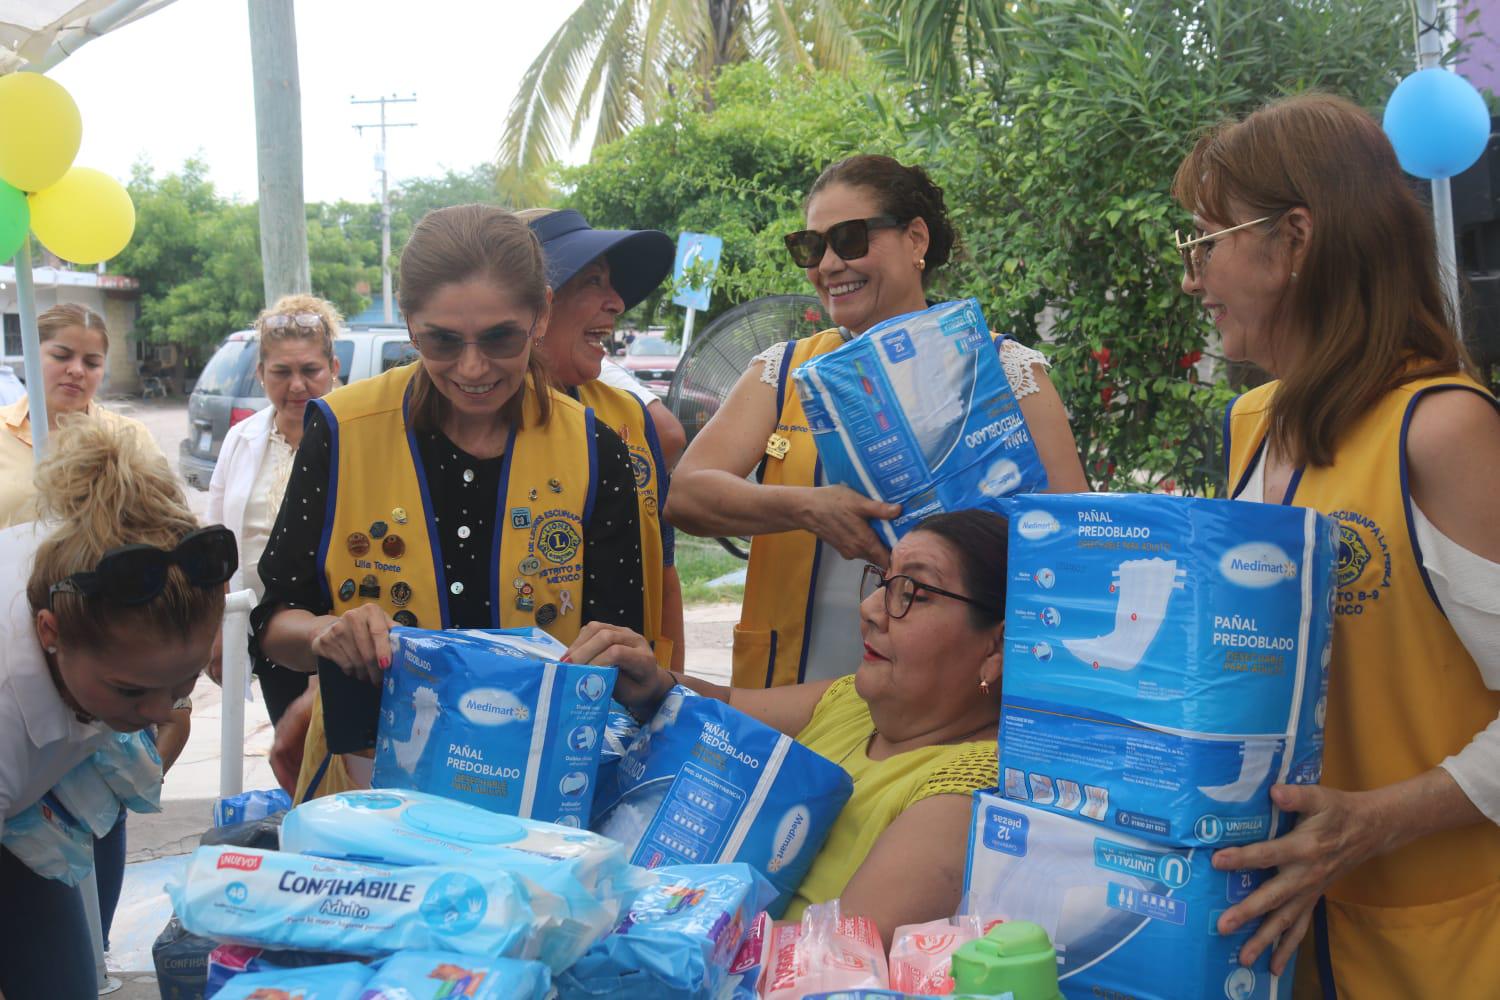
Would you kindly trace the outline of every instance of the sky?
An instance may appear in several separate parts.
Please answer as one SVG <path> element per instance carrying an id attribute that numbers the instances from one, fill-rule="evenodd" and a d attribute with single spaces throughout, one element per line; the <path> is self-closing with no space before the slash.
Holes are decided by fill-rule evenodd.
<path id="1" fill-rule="evenodd" d="M 353 125 L 378 121 L 379 106 L 350 104 L 350 97 L 417 96 L 417 103 L 388 106 L 387 120 L 417 122 L 417 126 L 387 132 L 390 181 L 468 168 L 493 159 L 506 114 L 523 72 L 576 5 L 572 0 L 301 0 L 295 8 L 302 115 L 305 200 L 379 200 L 378 128 L 357 133 Z M 82 147 L 74 163 L 98 168 L 124 182 L 138 159 L 148 161 L 160 175 L 177 169 L 189 155 L 204 158 L 219 192 L 250 202 L 258 199 L 253 86 L 246 0 L 179 0 L 163 9 L 86 45 L 49 73 L 69 90 L 80 108 L 84 127 Z M 567 157 L 575 163 L 587 157 L 586 145 Z"/>

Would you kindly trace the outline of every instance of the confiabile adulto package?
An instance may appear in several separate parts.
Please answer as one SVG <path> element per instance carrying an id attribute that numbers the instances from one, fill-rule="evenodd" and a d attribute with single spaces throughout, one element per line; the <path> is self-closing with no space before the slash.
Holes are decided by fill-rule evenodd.
<path id="1" fill-rule="evenodd" d="M 992 338 L 977 300 L 967 298 L 886 320 L 838 349 L 807 361 L 792 373 L 828 480 L 904 508 L 896 519 L 874 525 L 889 546 L 928 516 L 947 511 L 978 507 L 996 509 L 994 502 L 1005 495 L 1046 489 L 1047 475 L 998 357 L 999 341 Z"/>
<path id="2" fill-rule="evenodd" d="M 1005 796 L 1169 844 L 1230 844 L 1264 840 L 1288 825 L 1269 799 L 1272 783 L 1317 783 L 1321 773 L 1327 666 L 1331 653 L 1337 523 L 1307 508 L 1151 495 L 1078 494 L 1018 497 L 1009 502 L 1010 533 L 1000 758 Z"/>
<path id="3" fill-rule="evenodd" d="M 613 789 L 603 789 L 605 806 L 594 829 L 625 844 L 635 864 L 647 867 L 743 861 L 752 865 L 772 883 L 779 895 L 766 909 L 779 917 L 802 880 L 852 790 L 852 780 L 842 768 L 721 701 L 700 697 L 680 685 L 669 693 L 650 722 L 644 725 L 619 763 Z"/>
<path id="4" fill-rule="evenodd" d="M 498 812 L 579 827 L 588 826 L 595 787 L 602 735 L 616 673 L 614 668 L 558 662 L 566 648 L 539 629 L 432 631 L 399 627 L 392 629 L 393 660 L 384 680 L 373 779 L 374 786 L 427 791 Z"/>

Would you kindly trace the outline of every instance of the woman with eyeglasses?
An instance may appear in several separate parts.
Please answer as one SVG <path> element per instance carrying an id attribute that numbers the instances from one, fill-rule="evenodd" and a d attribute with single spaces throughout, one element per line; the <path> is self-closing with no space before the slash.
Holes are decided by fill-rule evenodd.
<path id="1" fill-rule="evenodd" d="M 787 246 L 838 327 L 803 340 L 775 345 L 755 360 L 715 416 L 696 437 L 675 471 L 668 518 L 681 530 L 704 536 L 753 535 L 741 619 L 734 636 L 734 683 L 739 686 L 770 686 L 846 675 L 859 658 L 852 636 L 856 614 L 852 598 L 864 562 L 887 566 L 889 556 L 868 521 L 895 517 L 899 508 L 866 497 L 842 485 L 824 485 L 816 449 L 798 394 L 790 389 L 788 373 L 811 358 L 831 351 L 882 321 L 927 307 L 926 288 L 949 257 L 956 240 L 940 191 L 923 170 L 883 156 L 861 155 L 828 166 L 812 187 L 805 206 L 808 229 L 786 236 Z M 1088 488 L 1063 406 L 1046 375 L 1043 355 L 1009 340 L 1001 340 L 999 355 L 1045 466 L 1052 492 L 1072 492 Z"/>
<path id="2" fill-rule="evenodd" d="M 423 628 L 536 626 L 567 643 L 588 620 L 643 628 L 641 558 L 635 489 L 629 454 L 617 435 L 588 409 L 551 389 L 536 341 L 548 329 L 552 299 L 539 242 L 521 219 L 494 206 L 466 205 L 434 210 L 418 223 L 401 257 L 399 295 L 418 360 L 313 401 L 280 514 L 259 564 L 266 595 L 252 616 L 253 642 L 270 661 L 320 675 L 298 787 L 298 798 L 367 786 L 379 713 L 379 681 L 392 656 L 387 632 L 393 623 Z"/>
<path id="3" fill-rule="evenodd" d="M 940 918 L 956 913 L 961 899 L 973 790 L 995 787 L 1005 607 L 1007 522 L 989 511 L 968 510 L 932 516 L 903 538 L 890 553 L 888 570 L 865 564 L 856 592 L 862 655 L 852 676 L 771 688 L 726 688 L 660 668 L 642 636 L 601 622 L 585 627 L 568 653 L 572 661 L 619 666 L 614 697 L 640 719 L 648 719 L 675 683 L 717 698 L 793 738 L 851 773 L 854 789 L 784 917 L 795 922 L 807 905 L 840 897 L 843 911 L 872 918 L 888 945 L 897 926 Z"/>
<path id="4" fill-rule="evenodd" d="M 224 585 L 237 565 L 233 535 L 221 526 L 199 529 L 175 476 L 158 451 L 146 449 L 132 430 L 78 417 L 63 420 L 36 475 L 38 511 L 45 520 L 0 531 L 0 564 L 5 565 L 0 672 L 0 840 L 9 822 L 29 810 L 69 772 L 113 737 L 170 721 L 177 701 L 191 692 L 218 633 L 224 605 Z M 11 998 L 94 996 L 96 987 L 93 951 L 79 890 L 37 875 L 7 848 L 0 850 L 0 993 Z"/>
<path id="5" fill-rule="evenodd" d="M 1299 817 L 1293 832 L 1269 842 L 1218 851 L 1213 862 L 1219 869 L 1278 869 L 1278 874 L 1218 919 L 1223 933 L 1262 921 L 1240 956 L 1247 964 L 1273 946 L 1272 970 L 1282 972 L 1298 944 L 1297 995 L 1490 997 L 1500 982 L 1500 525 L 1500 407 L 1475 377 L 1441 286 L 1431 223 L 1379 125 L 1365 111 L 1337 97 L 1310 94 L 1276 102 L 1204 136 L 1177 170 L 1173 194 L 1194 215 L 1195 235 L 1182 241 L 1184 291 L 1201 299 L 1230 359 L 1255 362 L 1276 379 L 1233 402 L 1225 425 L 1230 489 L 1239 500 L 1300 505 L 1334 516 L 1340 531 L 1335 627 L 1328 678 L 1322 783 L 1273 788 L 1276 806 Z"/>

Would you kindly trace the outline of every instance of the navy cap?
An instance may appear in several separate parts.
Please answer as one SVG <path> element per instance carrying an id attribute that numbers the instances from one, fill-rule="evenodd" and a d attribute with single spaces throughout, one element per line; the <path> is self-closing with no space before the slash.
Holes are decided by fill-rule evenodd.
<path id="1" fill-rule="evenodd" d="M 533 219 L 528 224 L 541 243 L 546 261 L 549 286 L 555 291 L 600 255 L 608 257 L 612 284 L 627 310 L 639 303 L 672 272 L 675 256 L 675 244 L 666 233 L 654 230 L 594 230 L 577 210 L 562 210 Z"/>

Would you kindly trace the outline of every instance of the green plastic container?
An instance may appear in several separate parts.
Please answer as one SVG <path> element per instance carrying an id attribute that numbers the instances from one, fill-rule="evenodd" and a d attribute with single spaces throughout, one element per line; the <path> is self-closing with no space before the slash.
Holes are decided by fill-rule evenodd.
<path id="1" fill-rule="evenodd" d="M 1008 996 L 1013 1000 L 1063 1000 L 1058 987 L 1056 953 L 1045 930 L 1033 922 L 1017 921 L 996 925 L 984 937 L 965 943 L 952 956 L 952 974 L 956 993 Z"/>

